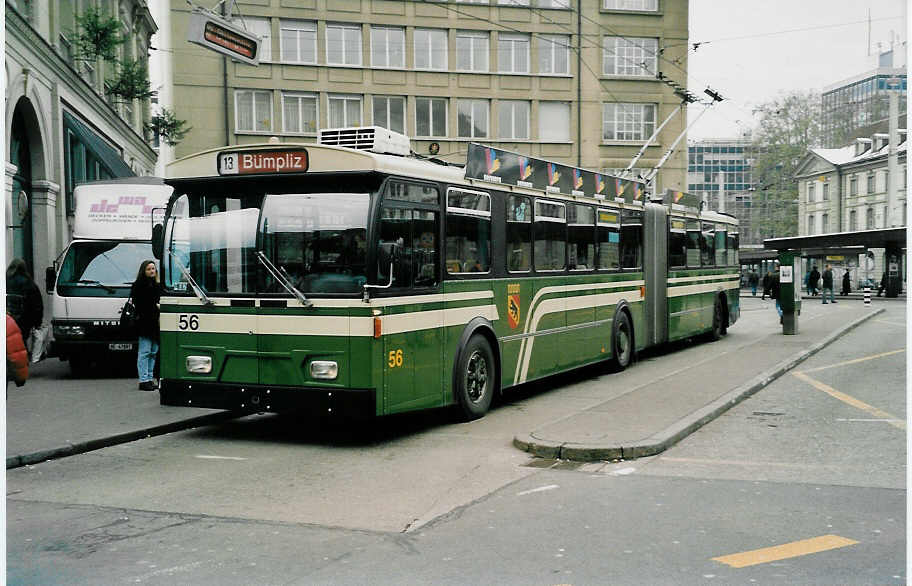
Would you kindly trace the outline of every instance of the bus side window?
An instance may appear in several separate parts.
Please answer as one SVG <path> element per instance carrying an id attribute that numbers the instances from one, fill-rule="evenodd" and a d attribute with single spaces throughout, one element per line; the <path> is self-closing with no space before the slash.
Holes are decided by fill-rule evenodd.
<path id="1" fill-rule="evenodd" d="M 535 219 L 534 226 L 535 242 L 534 251 L 535 267 L 537 271 L 563 271 L 566 267 L 566 251 L 567 247 L 566 224 L 566 204 L 536 199 L 535 204 Z"/>
<path id="2" fill-rule="evenodd" d="M 700 225 L 698 221 L 694 220 L 686 220 L 687 239 L 686 243 L 687 249 L 687 266 L 691 268 L 699 268 L 701 265 L 701 248 L 702 236 L 700 230 Z"/>
<path id="3" fill-rule="evenodd" d="M 597 213 L 598 270 L 618 270 L 620 266 L 620 219 L 618 210 L 599 209 Z"/>
<path id="4" fill-rule="evenodd" d="M 728 234 L 728 264 L 734 266 L 739 266 L 739 260 L 738 249 L 739 245 L 739 236 L 737 232 L 730 231 L 734 228 L 730 226 Z"/>
<path id="5" fill-rule="evenodd" d="M 682 267 L 686 266 L 687 252 L 687 245 L 686 224 L 683 219 L 669 218 L 668 261 L 668 267 Z"/>
<path id="6" fill-rule="evenodd" d="M 511 272 L 530 272 L 532 262 L 532 205 L 531 198 L 511 195 L 507 197 L 506 212 L 506 248 L 507 270 Z"/>
<path id="7" fill-rule="evenodd" d="M 712 223 L 702 222 L 701 255 L 701 262 L 702 266 L 714 266 L 715 262 L 715 256 L 714 247 L 715 243 L 714 230 L 714 226 Z"/>
<path id="8" fill-rule="evenodd" d="M 491 264 L 491 203 L 489 194 L 452 188 L 447 194 L 446 237 L 446 264 L 448 273 L 489 273 Z"/>
<path id="9" fill-rule="evenodd" d="M 643 226 L 643 212 L 635 210 L 622 210 L 621 237 L 621 267 L 627 269 L 642 269 Z"/>
<path id="10" fill-rule="evenodd" d="M 727 238 L 727 231 L 726 226 L 721 224 L 716 226 L 715 239 L 715 264 L 718 266 L 725 266 L 727 263 L 727 254 L 726 250 Z"/>
<path id="11" fill-rule="evenodd" d="M 437 282 L 437 248 L 436 244 L 437 224 L 437 213 L 433 211 L 392 207 L 383 207 L 381 211 L 380 232 L 378 247 L 378 282 L 382 284 L 388 283 L 390 263 L 393 267 L 393 287 L 421 287 L 434 286 Z"/>
<path id="12" fill-rule="evenodd" d="M 595 219 L 594 208 L 583 205 L 571 204 L 568 208 L 568 239 L 569 269 L 574 270 L 590 270 L 595 268 Z"/>

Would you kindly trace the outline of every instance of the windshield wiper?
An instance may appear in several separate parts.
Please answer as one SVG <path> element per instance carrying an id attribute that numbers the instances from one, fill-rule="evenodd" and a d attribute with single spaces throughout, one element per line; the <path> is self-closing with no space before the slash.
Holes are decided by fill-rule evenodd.
<path id="1" fill-rule="evenodd" d="M 104 284 L 97 280 L 83 279 L 75 281 L 80 284 L 92 285 L 101 288 L 110 293 L 117 292 L 114 288 Z"/>
<path id="2" fill-rule="evenodd" d="M 268 271 L 286 290 L 297 298 L 301 302 L 304 307 L 308 307 L 312 306 L 312 302 L 306 299 L 303 293 L 296 288 L 292 283 L 290 277 L 284 268 L 280 269 L 276 268 L 274 264 L 260 251 L 256 251 L 256 256 Z"/>
<path id="3" fill-rule="evenodd" d="M 168 253 L 170 258 L 178 267 L 183 275 L 187 280 L 197 297 L 206 305 L 213 305 L 213 301 L 208 297 L 204 291 L 196 282 L 191 275 L 189 271 L 169 248 Z"/>

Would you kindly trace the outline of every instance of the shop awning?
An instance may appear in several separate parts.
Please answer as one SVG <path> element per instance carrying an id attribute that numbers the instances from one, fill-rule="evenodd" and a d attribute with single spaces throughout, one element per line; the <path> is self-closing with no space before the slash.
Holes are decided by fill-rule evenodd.
<path id="1" fill-rule="evenodd" d="M 113 177 L 130 177 L 135 175 L 131 168 L 122 159 L 119 153 L 88 127 L 73 116 L 67 112 L 63 112 L 64 126 L 72 131 L 107 169 Z"/>

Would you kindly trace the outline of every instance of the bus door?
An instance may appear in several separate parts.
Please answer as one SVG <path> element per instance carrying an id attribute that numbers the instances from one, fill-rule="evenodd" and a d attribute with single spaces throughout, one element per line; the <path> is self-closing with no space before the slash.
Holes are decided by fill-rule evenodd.
<path id="1" fill-rule="evenodd" d="M 438 406 L 443 403 L 442 360 L 444 336 L 444 304 L 439 295 L 439 192 L 436 186 L 395 180 L 388 183 L 381 208 L 377 232 L 378 283 L 388 283 L 391 264 L 393 275 L 392 287 L 386 290 L 383 297 L 377 297 L 378 305 L 383 305 L 382 330 L 383 347 L 381 361 L 383 376 L 383 407 L 385 414 L 418 408 Z"/>
<path id="2" fill-rule="evenodd" d="M 668 227 L 665 207 L 658 205 L 647 205 L 645 210 L 644 275 L 646 291 L 645 307 L 646 331 L 646 345 L 650 346 L 667 341 L 668 336 L 667 319 L 668 312 L 667 299 L 667 283 L 668 265 L 667 261 L 668 241 Z"/>

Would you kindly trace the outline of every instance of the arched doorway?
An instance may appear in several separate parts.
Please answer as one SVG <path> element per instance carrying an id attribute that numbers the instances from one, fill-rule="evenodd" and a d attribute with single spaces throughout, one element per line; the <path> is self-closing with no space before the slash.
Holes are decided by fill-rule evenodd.
<path id="1" fill-rule="evenodd" d="M 17 167 L 10 193 L 12 214 L 8 221 L 7 229 L 12 233 L 12 250 L 7 251 L 7 259 L 24 258 L 30 273 L 34 275 L 33 257 L 32 210 L 31 202 L 32 188 L 32 157 L 28 127 L 24 110 L 31 107 L 24 98 L 18 103 L 14 113 L 11 126 L 9 162 Z"/>

